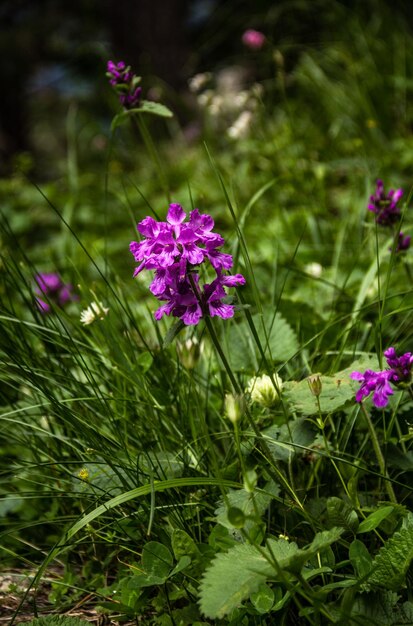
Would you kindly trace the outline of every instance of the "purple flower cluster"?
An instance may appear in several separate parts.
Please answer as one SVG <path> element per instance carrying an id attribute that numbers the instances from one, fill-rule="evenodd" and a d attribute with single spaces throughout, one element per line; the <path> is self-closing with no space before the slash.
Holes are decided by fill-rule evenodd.
<path id="1" fill-rule="evenodd" d="M 413 363 L 413 355 L 409 352 L 397 358 L 395 348 L 391 347 L 384 352 L 389 369 L 383 371 L 375 372 L 371 370 L 366 370 L 363 374 L 356 371 L 351 373 L 351 378 L 362 383 L 360 388 L 356 394 L 356 401 L 361 402 L 366 397 L 373 393 L 373 402 L 376 407 L 381 408 L 385 407 L 388 403 L 389 396 L 394 393 L 390 383 L 400 387 L 411 383 L 411 371 Z"/>
<path id="2" fill-rule="evenodd" d="M 108 60 L 107 65 L 107 76 L 109 79 L 109 83 L 114 87 L 118 94 L 120 102 L 127 110 L 138 106 L 139 104 L 142 90 L 140 86 L 138 86 L 141 79 L 132 72 L 130 66 L 126 66 L 125 62 L 121 61 L 117 63 Z"/>
<path id="3" fill-rule="evenodd" d="M 403 232 L 399 232 L 398 237 L 397 245 L 395 251 L 396 253 L 408 250 L 410 246 L 411 240 L 411 236 L 409 235 L 404 235 Z"/>
<path id="4" fill-rule="evenodd" d="M 166 222 L 158 222 L 151 217 L 147 217 L 138 224 L 137 229 L 144 238 L 141 242 L 132 242 L 129 248 L 139 265 L 134 272 L 135 277 L 144 269 L 155 270 L 155 276 L 150 286 L 151 291 L 163 304 L 155 313 L 155 319 L 160 320 L 164 314 L 180 318 L 187 325 L 196 325 L 203 316 L 218 316 L 224 319 L 232 317 L 234 313 L 234 306 L 223 301 L 227 297 L 226 288 L 245 284 L 245 279 L 241 274 L 231 275 L 223 273 L 232 268 L 233 260 L 231 255 L 223 253 L 219 250 L 225 241 L 218 233 L 213 233 L 214 219 L 206 214 L 202 214 L 196 209 L 190 212 L 188 221 L 185 221 L 187 215 L 179 204 L 174 203 L 169 206 Z M 209 262 L 216 274 L 215 278 L 212 282 L 201 285 L 198 270 L 205 262 Z"/>
<path id="5" fill-rule="evenodd" d="M 37 296 L 46 297 L 47 302 L 40 297 L 36 298 L 39 309 L 44 313 L 50 313 L 52 303 L 62 308 L 69 302 L 77 299 L 76 295 L 72 293 L 74 287 L 70 284 L 65 284 L 57 273 L 40 273 L 35 278 L 37 285 L 35 292 Z"/>
<path id="6" fill-rule="evenodd" d="M 368 205 L 368 209 L 376 214 L 376 221 L 379 225 L 386 226 L 390 226 L 400 220 L 400 209 L 398 203 L 403 194 L 403 190 L 399 189 L 395 190 L 391 189 L 386 196 L 382 180 L 377 180 L 375 193 L 370 196 L 370 202 Z"/>

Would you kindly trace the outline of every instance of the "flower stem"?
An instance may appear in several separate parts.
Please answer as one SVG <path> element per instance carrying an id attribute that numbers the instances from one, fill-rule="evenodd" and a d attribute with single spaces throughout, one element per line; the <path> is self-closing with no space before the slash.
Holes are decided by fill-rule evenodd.
<path id="1" fill-rule="evenodd" d="M 361 404 L 361 409 L 363 413 L 366 420 L 369 432 L 378 463 L 380 470 L 382 475 L 385 480 L 385 487 L 389 498 L 392 503 L 397 503 L 397 501 L 389 476 L 387 472 L 385 461 L 375 429 L 373 423 L 369 414 L 365 408 L 363 404 Z"/>

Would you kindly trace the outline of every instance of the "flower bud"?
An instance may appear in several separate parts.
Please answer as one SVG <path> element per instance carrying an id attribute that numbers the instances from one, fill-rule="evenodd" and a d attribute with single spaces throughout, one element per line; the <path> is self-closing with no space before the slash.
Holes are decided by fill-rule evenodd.
<path id="1" fill-rule="evenodd" d="M 322 382 L 319 374 L 313 374 L 307 378 L 307 380 L 310 390 L 312 394 L 313 395 L 317 397 L 320 396 L 322 389 Z"/>
<path id="2" fill-rule="evenodd" d="M 275 373 L 272 378 L 268 375 L 264 375 L 260 377 L 255 377 L 250 380 L 247 386 L 246 390 L 249 394 L 252 402 L 256 402 L 262 406 L 269 408 L 275 404 L 279 400 L 282 387 L 282 379 Z"/>
<path id="3" fill-rule="evenodd" d="M 225 395 L 225 413 L 229 420 L 234 424 L 238 422 L 241 418 L 244 412 L 245 402 L 244 397 L 238 394 L 229 394 L 231 393 Z"/>

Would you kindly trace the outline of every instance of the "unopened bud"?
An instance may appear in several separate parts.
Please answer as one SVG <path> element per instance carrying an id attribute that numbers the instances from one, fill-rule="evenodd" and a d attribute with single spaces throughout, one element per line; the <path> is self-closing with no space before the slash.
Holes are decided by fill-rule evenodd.
<path id="1" fill-rule="evenodd" d="M 231 394 L 225 394 L 225 413 L 229 420 L 234 424 L 238 422 L 241 418 L 243 414 L 245 404 L 244 397 L 238 394 L 237 395 Z"/>
<path id="2" fill-rule="evenodd" d="M 322 382 L 319 374 L 313 374 L 307 378 L 307 380 L 310 390 L 312 394 L 313 395 L 317 397 L 320 396 L 322 389 Z"/>

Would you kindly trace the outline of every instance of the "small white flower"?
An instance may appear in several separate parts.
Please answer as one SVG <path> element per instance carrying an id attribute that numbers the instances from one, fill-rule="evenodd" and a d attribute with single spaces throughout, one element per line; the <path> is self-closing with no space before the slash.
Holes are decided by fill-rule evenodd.
<path id="1" fill-rule="evenodd" d="M 89 307 L 88 307 L 82 311 L 80 316 L 80 320 L 82 324 L 87 325 L 91 324 L 97 319 L 103 319 L 109 313 L 109 309 L 103 306 L 102 302 L 92 302 Z"/>
<path id="2" fill-rule="evenodd" d="M 211 73 L 207 72 L 203 73 L 199 73 L 193 76 L 188 82 L 189 88 L 192 93 L 197 93 L 210 81 L 211 77 Z"/>
<path id="3" fill-rule="evenodd" d="M 269 375 L 264 375 L 260 377 L 255 377 L 250 380 L 247 386 L 246 390 L 249 394 L 252 401 L 265 407 L 270 407 L 276 403 L 279 399 L 283 383 L 281 377 L 277 374 L 273 374 L 274 385 Z"/>
<path id="4" fill-rule="evenodd" d="M 312 262 L 305 265 L 304 269 L 306 273 L 310 275 L 315 278 L 320 278 L 322 274 L 323 270 L 323 269 L 322 265 L 316 262 Z"/>
<path id="5" fill-rule="evenodd" d="M 239 139 L 245 137 L 248 133 L 251 123 L 253 115 L 251 111 L 245 110 L 240 115 L 232 125 L 227 131 L 228 136 L 233 139 Z"/>

